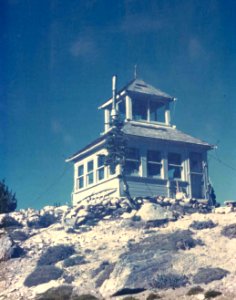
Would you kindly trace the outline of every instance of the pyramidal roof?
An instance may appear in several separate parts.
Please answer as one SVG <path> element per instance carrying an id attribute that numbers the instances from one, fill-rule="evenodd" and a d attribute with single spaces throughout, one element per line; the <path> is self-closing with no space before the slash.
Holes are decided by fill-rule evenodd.
<path id="1" fill-rule="evenodd" d="M 132 92 L 137 93 L 146 94 L 159 97 L 166 98 L 170 100 L 173 100 L 173 97 L 162 91 L 145 82 L 141 79 L 136 79 L 134 80 L 124 88 L 123 87 L 122 91 L 125 90 L 128 92 Z"/>
<path id="2" fill-rule="evenodd" d="M 142 80 L 143 79 L 134 79 L 129 83 L 117 92 L 117 97 L 125 93 L 130 94 L 138 94 L 147 95 L 153 98 L 160 99 L 162 99 L 170 102 L 174 100 L 174 97 L 173 97 L 157 88 L 156 88 Z M 100 109 L 105 107 L 110 104 L 111 104 L 112 100 L 112 98 L 110 98 L 102 104 L 99 108 Z"/>

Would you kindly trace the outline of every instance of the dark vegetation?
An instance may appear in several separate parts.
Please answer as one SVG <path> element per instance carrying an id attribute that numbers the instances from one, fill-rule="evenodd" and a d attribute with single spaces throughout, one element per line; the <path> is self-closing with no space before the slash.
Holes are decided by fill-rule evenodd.
<path id="1" fill-rule="evenodd" d="M 211 228 L 213 228 L 217 225 L 211 220 L 207 220 L 209 221 L 194 221 L 190 226 L 192 229 L 199 230 Z"/>
<path id="2" fill-rule="evenodd" d="M 218 291 L 212 290 L 207 291 L 204 295 L 206 300 L 207 299 L 215 298 L 221 295 L 222 293 Z"/>
<path id="3" fill-rule="evenodd" d="M 74 257 L 70 257 L 64 260 L 63 265 L 63 267 L 67 268 L 68 267 L 76 266 L 77 265 L 86 264 L 87 262 L 84 258 L 83 256 L 78 256 L 80 255 Z"/>
<path id="4" fill-rule="evenodd" d="M 224 227 L 221 232 L 222 235 L 231 239 L 236 238 L 236 225 L 235 223 Z"/>
<path id="5" fill-rule="evenodd" d="M 130 251 L 139 252 L 139 251 L 143 252 L 146 251 L 144 250 L 149 251 L 153 248 L 153 250 L 173 251 L 184 250 L 190 249 L 195 247 L 198 245 L 203 245 L 203 242 L 201 240 L 192 238 L 193 233 L 189 230 L 177 230 L 177 231 L 167 234 L 159 234 L 148 237 L 147 237 L 141 241 L 143 242 L 136 244 L 130 244 L 129 249 L 130 247 Z"/>
<path id="6" fill-rule="evenodd" d="M 3 180 L 1 181 L 0 182 L 0 213 L 7 213 L 11 212 L 15 210 L 17 206 L 17 201 L 15 195 L 9 189 L 4 180 Z"/>
<path id="7" fill-rule="evenodd" d="M 190 288 L 190 289 L 187 293 L 187 295 L 191 296 L 192 295 L 196 295 L 204 292 L 204 289 L 203 288 L 199 286 L 197 286 Z"/>
<path id="8" fill-rule="evenodd" d="M 165 289 L 174 288 L 172 289 L 178 288 L 184 286 L 188 283 L 188 278 L 184 275 L 182 275 L 171 273 L 167 274 L 160 274 L 155 277 L 151 284 L 152 288 Z"/>
<path id="9" fill-rule="evenodd" d="M 118 296 L 126 295 L 131 294 L 137 294 L 142 292 L 146 290 L 143 288 L 123 288 L 112 295 L 113 297 Z"/>
<path id="10" fill-rule="evenodd" d="M 47 265 L 52 265 L 69 257 L 75 253 L 74 247 L 72 246 L 60 245 L 56 245 L 58 246 L 49 247 L 46 251 L 40 258 L 38 262 L 38 266 Z"/>
<path id="11" fill-rule="evenodd" d="M 64 272 L 60 269 L 54 266 L 48 265 L 42 265 L 44 266 L 39 266 L 25 279 L 24 284 L 25 286 L 29 287 L 36 286 L 40 284 L 46 283 L 52 280 L 55 280 L 61 277 L 63 273 Z"/>
<path id="12" fill-rule="evenodd" d="M 161 296 L 155 293 L 151 293 L 147 296 L 146 300 L 152 300 L 157 299 L 161 299 Z"/>
<path id="13" fill-rule="evenodd" d="M 0 228 L 8 228 L 12 227 L 16 228 L 14 227 L 19 227 L 19 228 L 23 227 L 22 224 L 21 224 L 13 218 L 11 216 L 7 215 L 5 215 L 2 220 L 0 224 Z"/>
<path id="14" fill-rule="evenodd" d="M 200 268 L 196 274 L 194 275 L 193 280 L 194 283 L 197 284 L 205 283 L 206 284 L 216 280 L 219 280 L 226 276 L 226 275 L 230 273 L 228 271 L 221 268 Z"/>
<path id="15" fill-rule="evenodd" d="M 71 296 L 73 291 L 73 286 L 69 285 L 61 285 L 61 286 L 53 288 L 51 288 L 42 294 L 36 297 L 36 300 L 66 300 L 70 299 Z"/>
<path id="16" fill-rule="evenodd" d="M 27 221 L 27 226 L 31 228 L 46 228 L 55 223 L 60 219 L 54 215 L 50 213 L 45 213 L 44 215 L 40 216 L 38 217 L 40 218 L 31 221 Z"/>

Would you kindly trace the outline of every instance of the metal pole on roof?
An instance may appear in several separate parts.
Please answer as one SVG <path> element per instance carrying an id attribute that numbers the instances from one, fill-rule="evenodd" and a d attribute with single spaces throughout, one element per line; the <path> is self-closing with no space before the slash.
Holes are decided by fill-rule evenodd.
<path id="1" fill-rule="evenodd" d="M 134 79 L 138 78 L 137 77 L 137 64 L 135 64 L 134 67 Z"/>
<path id="2" fill-rule="evenodd" d="M 111 116 L 114 120 L 118 115 L 116 108 L 116 83 L 117 77 L 115 74 L 112 78 L 112 107 Z"/>

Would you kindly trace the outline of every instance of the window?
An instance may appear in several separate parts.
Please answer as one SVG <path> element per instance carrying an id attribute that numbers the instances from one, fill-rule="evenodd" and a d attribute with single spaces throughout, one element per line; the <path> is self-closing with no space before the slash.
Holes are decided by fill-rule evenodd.
<path id="1" fill-rule="evenodd" d="M 181 155 L 177 153 L 169 153 L 168 156 L 168 178 L 171 179 L 181 179 L 182 168 L 181 159 Z"/>
<path id="2" fill-rule="evenodd" d="M 165 106 L 162 104 L 152 101 L 150 101 L 150 106 L 149 104 L 150 112 L 150 121 L 161 122 L 165 123 Z"/>
<path id="3" fill-rule="evenodd" d="M 201 153 L 191 152 L 190 155 L 190 171 L 196 173 L 202 173 L 203 169 L 202 161 L 202 157 Z"/>
<path id="4" fill-rule="evenodd" d="M 148 177 L 157 178 L 161 178 L 162 162 L 161 156 L 161 152 L 152 150 L 148 150 L 147 155 L 147 175 Z"/>
<path id="5" fill-rule="evenodd" d="M 136 120 L 147 120 L 147 106 L 148 102 L 146 101 L 142 101 L 137 99 L 133 99 L 132 107 L 133 115 L 133 119 Z"/>
<path id="6" fill-rule="evenodd" d="M 140 158 L 139 150 L 135 148 L 128 148 L 126 154 L 125 171 L 127 175 L 135 176 L 139 176 Z"/>
<path id="7" fill-rule="evenodd" d="M 78 174 L 77 183 L 77 187 L 78 189 L 82 189 L 84 186 L 84 165 L 82 165 L 78 167 Z"/>
<path id="8" fill-rule="evenodd" d="M 92 184 L 94 181 L 94 164 L 93 160 L 92 160 L 88 162 L 87 165 L 87 182 L 88 184 Z"/>
<path id="9" fill-rule="evenodd" d="M 105 155 L 98 155 L 97 162 L 97 177 L 98 181 L 103 180 L 105 177 L 105 165 L 104 167 L 105 159 Z"/>

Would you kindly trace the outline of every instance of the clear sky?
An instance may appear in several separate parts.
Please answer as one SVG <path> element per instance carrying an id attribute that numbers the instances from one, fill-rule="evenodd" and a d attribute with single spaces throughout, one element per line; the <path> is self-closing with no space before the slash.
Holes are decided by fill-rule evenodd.
<path id="1" fill-rule="evenodd" d="M 0 5 L 0 30 L 1 36 L 0 55 L 0 178 L 5 178 L 8 185 L 16 192 L 19 208 L 31 207 L 38 208 L 60 202 L 61 204 L 69 202 L 72 189 L 73 166 L 65 163 L 65 158 L 69 156 L 98 136 L 103 128 L 103 113 L 96 108 L 111 95 L 111 78 L 113 74 L 118 74 L 118 86 L 121 87 L 133 78 L 134 65 L 138 64 L 138 76 L 147 82 L 178 98 L 173 118 L 177 128 L 194 136 L 218 145 L 218 150 L 209 156 L 210 175 L 218 200 L 236 199 L 236 101 L 236 86 L 235 82 L 236 68 L 236 1 L 226 0 L 119 0 L 115 1 L 95 0 L 1 0 Z"/>

